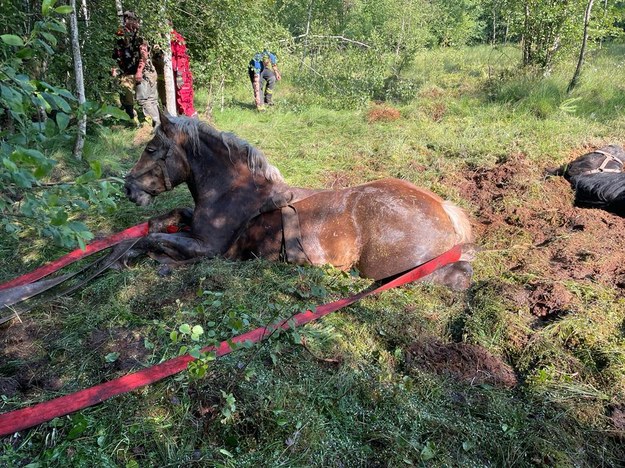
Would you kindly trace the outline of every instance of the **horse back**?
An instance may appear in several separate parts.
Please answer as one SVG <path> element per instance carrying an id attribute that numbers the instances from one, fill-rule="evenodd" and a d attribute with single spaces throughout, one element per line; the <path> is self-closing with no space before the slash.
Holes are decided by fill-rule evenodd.
<path id="1" fill-rule="evenodd" d="M 364 276 L 379 279 L 407 270 L 436 256 L 458 243 L 469 241 L 471 236 L 470 225 L 462 210 L 431 192 L 399 179 L 385 179 L 345 189 L 322 191 L 306 197 L 291 204 L 298 216 L 303 252 L 307 263 L 316 265 L 331 264 L 340 269 L 358 268 Z M 230 250 L 227 256 L 244 259 L 260 256 L 271 260 L 279 260 L 283 251 L 282 215 L 279 209 L 256 216 Z"/>

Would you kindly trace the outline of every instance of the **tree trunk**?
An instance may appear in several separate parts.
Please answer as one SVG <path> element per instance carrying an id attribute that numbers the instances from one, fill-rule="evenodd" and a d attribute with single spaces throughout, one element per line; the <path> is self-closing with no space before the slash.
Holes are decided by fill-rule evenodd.
<path id="1" fill-rule="evenodd" d="M 90 22 L 90 18 L 89 11 L 87 5 L 87 1 L 85 0 L 81 0 L 81 10 L 85 21 L 86 29 L 88 29 L 90 25 L 89 22 Z"/>
<path id="2" fill-rule="evenodd" d="M 496 42 L 496 11 L 495 4 L 493 4 L 493 10 L 492 27 L 492 31 L 491 46 L 494 46 Z"/>
<path id="3" fill-rule="evenodd" d="M 604 18 L 607 15 L 608 1 L 609 0 L 604 0 L 603 7 Z M 602 49 L 603 43 L 605 39 L 605 37 L 606 36 L 602 35 L 599 42 L 599 49 Z"/>
<path id="4" fill-rule="evenodd" d="M 530 14 L 529 7 L 528 3 L 525 3 L 524 16 L 524 31 L 522 36 L 523 58 L 523 65 L 526 66 L 530 63 L 531 57 L 530 48 L 531 50 L 531 35 L 529 29 L 529 18 Z"/>
<path id="5" fill-rule="evenodd" d="M 115 0 L 116 9 L 119 22 L 122 27 L 124 26 L 123 21 L 123 8 L 122 1 L 120 0 Z"/>
<path id="6" fill-rule="evenodd" d="M 165 106 L 169 114 L 173 116 L 177 115 L 175 92 L 175 83 L 172 66 L 171 35 L 168 31 L 167 36 L 167 41 L 163 49 L 163 60 L 164 68 L 163 72 L 165 85 L 165 93 L 166 101 Z"/>
<path id="7" fill-rule="evenodd" d="M 586 7 L 584 18 L 584 29 L 582 43 L 580 50 L 580 53 L 576 69 L 567 89 L 567 94 L 571 92 L 577 86 L 581 72 L 585 56 L 588 34 L 588 27 L 590 19 L 591 11 L 593 6 L 594 0 L 588 0 L 588 3 Z"/>
<path id="8" fill-rule="evenodd" d="M 308 46 L 308 36 L 310 31 L 310 27 L 312 15 L 312 11 L 313 5 L 314 0 L 310 0 L 310 4 L 309 5 L 307 22 L 305 35 L 304 36 L 304 44 L 300 66 L 300 72 L 302 69 L 306 58 Z"/>
<path id="9" fill-rule="evenodd" d="M 74 65 L 77 98 L 80 106 L 84 106 L 86 100 L 83 76 L 83 70 L 79 39 L 76 5 L 76 0 L 70 0 L 70 5 L 72 8 L 72 12 L 70 16 L 70 28 L 72 49 Z M 78 113 L 78 129 L 77 136 L 74 148 L 74 155 L 77 159 L 81 159 L 83 150 L 86 133 L 87 117 L 81 108 Z"/>

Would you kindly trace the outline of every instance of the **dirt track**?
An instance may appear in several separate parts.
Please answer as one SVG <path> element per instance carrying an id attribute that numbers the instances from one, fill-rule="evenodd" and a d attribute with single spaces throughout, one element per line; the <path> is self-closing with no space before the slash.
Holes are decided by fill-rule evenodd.
<path id="1" fill-rule="evenodd" d="M 460 180 L 453 181 L 463 197 L 476 207 L 475 233 L 487 249 L 509 249 L 507 269 L 514 272 L 531 274 L 539 278 L 530 285 L 525 298 L 520 297 L 516 299 L 527 301 L 534 315 L 543 316 L 563 310 L 571 299 L 571 295 L 561 286 L 565 280 L 586 281 L 616 288 L 621 291 L 625 283 L 625 265 L 622 254 L 625 250 L 625 219 L 599 209 L 578 208 L 573 205 L 574 194 L 568 182 L 562 177 L 544 176 L 544 168 L 535 168 L 521 156 L 517 156 L 491 169 L 480 169 Z"/>

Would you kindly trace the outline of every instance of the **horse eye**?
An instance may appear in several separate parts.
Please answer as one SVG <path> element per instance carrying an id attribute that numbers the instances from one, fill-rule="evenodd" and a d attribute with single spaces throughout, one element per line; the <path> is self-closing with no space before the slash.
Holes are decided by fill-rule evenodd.
<path id="1" fill-rule="evenodd" d="M 156 149 L 156 148 L 148 146 L 147 148 L 146 146 L 146 150 L 148 153 L 152 153 L 157 150 Z"/>

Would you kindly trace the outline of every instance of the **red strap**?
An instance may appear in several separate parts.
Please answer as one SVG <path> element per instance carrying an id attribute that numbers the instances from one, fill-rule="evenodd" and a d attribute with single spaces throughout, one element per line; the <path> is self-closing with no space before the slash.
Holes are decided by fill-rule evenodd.
<path id="1" fill-rule="evenodd" d="M 71 263 L 126 240 L 144 236 L 148 234 L 148 223 L 145 222 L 115 234 L 107 238 L 95 241 L 87 245 L 85 249 L 77 249 L 31 272 L 2 284 L 0 284 L 0 290 L 31 283 L 44 277 Z"/>
<path id="2" fill-rule="evenodd" d="M 28 407 L 0 415 L 0 436 L 5 436 L 96 404 L 113 397 L 152 383 L 184 370 L 189 362 L 195 360 L 190 355 L 183 355 L 113 380 L 64 396 Z M 278 328 L 289 330 L 291 323 L 295 327 L 305 324 L 351 304 L 367 296 L 411 282 L 426 276 L 444 265 L 458 261 L 462 252 L 460 246 L 455 246 L 450 250 L 389 282 L 375 289 L 359 293 L 353 296 L 317 307 L 315 312 L 309 311 L 303 312 L 269 327 L 261 327 L 233 338 L 230 343 L 242 343 L 246 342 L 257 343 L 265 338 Z M 202 352 L 216 351 L 218 357 L 230 353 L 232 349 L 226 340 L 216 347 L 205 347 Z"/>

